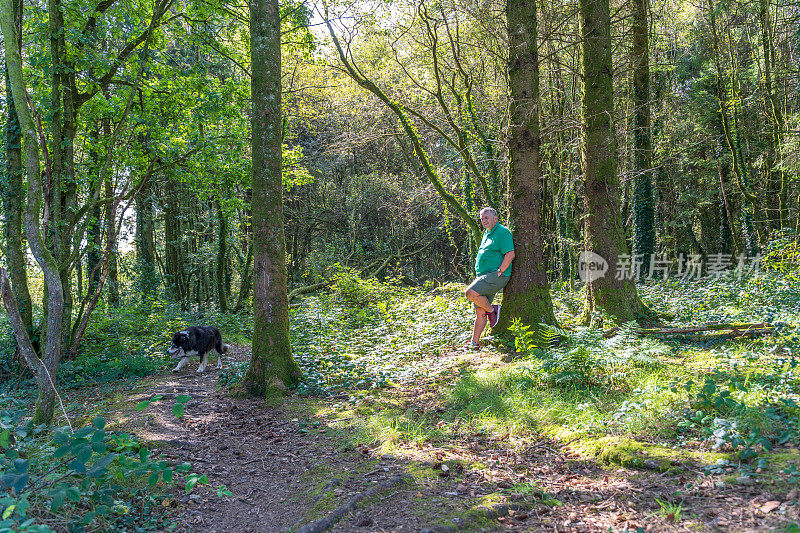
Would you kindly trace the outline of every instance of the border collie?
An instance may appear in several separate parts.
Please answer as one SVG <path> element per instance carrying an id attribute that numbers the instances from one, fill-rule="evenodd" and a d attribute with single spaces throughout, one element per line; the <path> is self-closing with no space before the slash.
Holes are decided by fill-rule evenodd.
<path id="1" fill-rule="evenodd" d="M 187 364 L 191 356 L 200 356 L 201 360 L 197 372 L 204 372 L 208 361 L 208 355 L 213 349 L 219 354 L 218 367 L 222 368 L 221 356 L 228 351 L 229 345 L 223 344 L 221 335 L 217 327 L 211 326 L 191 326 L 175 333 L 173 337 L 171 346 L 167 351 L 178 364 L 171 372 L 178 372 Z"/>

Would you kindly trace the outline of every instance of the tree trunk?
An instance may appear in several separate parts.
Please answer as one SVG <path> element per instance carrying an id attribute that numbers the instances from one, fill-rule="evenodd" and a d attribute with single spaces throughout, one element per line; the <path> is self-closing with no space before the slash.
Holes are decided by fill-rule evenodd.
<path id="1" fill-rule="evenodd" d="M 498 331 L 506 331 L 513 318 L 519 318 L 524 325 L 556 324 L 547 275 L 547 267 L 543 251 L 540 189 L 539 74 L 536 3 L 525 0 L 507 0 L 506 7 L 509 43 L 510 123 L 509 147 L 510 165 L 508 196 L 509 208 L 509 226 L 513 232 L 515 252 L 511 277 L 503 292 L 503 308 L 498 325 L 494 329 Z"/>
<path id="2" fill-rule="evenodd" d="M 217 198 L 217 210 L 219 226 L 218 229 L 218 247 L 216 270 L 216 282 L 219 308 L 222 313 L 228 313 L 227 291 L 225 278 L 227 263 L 227 243 L 228 225 L 227 216 L 223 209 L 222 202 L 222 198 Z"/>
<path id="3" fill-rule="evenodd" d="M 632 58 L 633 72 L 632 76 L 634 113 L 633 146 L 634 181 L 633 202 L 634 221 L 633 236 L 633 256 L 641 256 L 642 264 L 642 277 L 649 272 L 651 254 L 655 254 L 655 207 L 652 178 L 652 147 L 651 134 L 649 56 L 649 31 L 648 20 L 649 4 L 648 0 L 632 0 L 632 31 L 633 35 Z"/>
<path id="4" fill-rule="evenodd" d="M 22 235 L 22 220 L 24 191 L 23 182 L 22 139 L 20 125 L 15 107 L 10 80 L 7 70 L 5 74 L 6 86 L 7 117 L 5 126 L 6 152 L 5 176 L 0 184 L 0 193 L 5 220 L 4 231 L 6 245 L 5 252 L 13 291 L 25 330 L 30 332 L 32 328 L 32 304 L 26 270 L 26 255 Z M 22 8 L 22 0 L 12 0 L 13 24 L 18 38 L 17 47 L 21 48 Z"/>
<path id="5" fill-rule="evenodd" d="M 289 335 L 288 308 L 283 220 L 281 164 L 282 158 L 280 13 L 277 0 L 252 0 L 250 6 L 251 16 L 250 20 L 252 79 L 252 160 L 254 268 L 254 289 L 253 304 L 254 320 L 251 362 L 244 379 L 244 387 L 251 395 L 273 397 L 286 392 L 288 388 L 297 384 L 302 374 L 292 356 Z"/>
<path id="6" fill-rule="evenodd" d="M 140 290 L 144 296 L 151 297 L 157 288 L 158 283 L 155 266 L 155 242 L 153 210 L 153 181 L 149 170 L 144 177 L 140 190 L 136 197 L 136 239 L 135 239 Z"/>
<path id="7" fill-rule="evenodd" d="M 598 255 L 609 265 L 605 275 L 587 281 L 586 304 L 579 322 L 590 323 L 594 312 L 601 309 L 611 315 L 616 322 L 639 321 L 647 320 L 651 314 L 639 299 L 633 277 L 617 274 L 623 270 L 619 261 L 620 256 L 628 254 L 623 223 L 621 218 L 616 146 L 612 124 L 613 104 L 612 63 L 612 46 L 610 32 L 609 0 L 579 0 L 582 41 L 582 65 L 584 83 L 582 99 L 582 163 L 584 175 L 584 204 L 586 213 L 584 238 L 585 250 Z"/>
<path id="8" fill-rule="evenodd" d="M 106 238 L 115 240 L 112 244 L 108 245 L 110 252 L 107 260 L 108 264 L 108 291 L 107 295 L 108 301 L 108 305 L 113 308 L 118 307 L 120 302 L 117 256 L 118 251 L 116 243 L 115 231 L 108 231 Z M 117 204 L 114 202 L 107 202 L 106 206 L 105 214 L 106 224 L 112 228 L 116 217 Z M 104 184 L 105 190 L 105 198 L 111 198 L 114 194 L 111 173 L 107 173 Z"/>
<path id="9" fill-rule="evenodd" d="M 17 113 L 24 139 L 25 163 L 28 180 L 27 203 L 24 218 L 25 231 L 32 252 L 43 273 L 48 295 L 46 312 L 48 317 L 45 326 L 45 339 L 41 360 L 27 359 L 34 372 L 40 389 L 33 420 L 33 424 L 51 424 L 53 416 L 55 391 L 54 383 L 61 354 L 62 332 L 63 294 L 57 261 L 45 244 L 40 225 L 43 192 L 41 179 L 39 149 L 36 127 L 25 100 L 26 92 L 17 35 L 13 25 L 13 8 L 11 0 L 0 1 L 0 21 L 4 38 L 7 69 Z M 25 356 L 32 354 L 30 339 L 22 327 L 17 327 L 14 332 Z M 9 301 L 14 299 L 4 298 L 4 302 L 7 306 Z M 41 365 L 33 365 L 37 361 L 41 361 Z"/>
<path id="10" fill-rule="evenodd" d="M 775 50 L 771 33 L 772 29 L 769 9 L 770 3 L 766 0 L 760 0 L 760 9 L 759 13 L 762 27 L 762 44 L 764 59 L 764 74 L 765 108 L 769 134 L 765 164 L 766 170 L 767 196 L 768 200 L 765 210 L 773 230 L 778 230 L 789 225 L 787 200 L 785 192 L 787 187 L 785 170 L 774 169 L 776 154 L 780 152 L 785 126 L 781 104 L 773 88 L 773 67 L 775 63 Z"/>
<path id="11" fill-rule="evenodd" d="M 714 60 L 717 77 L 716 84 L 717 96 L 720 106 L 720 114 L 722 133 L 732 158 L 733 170 L 738 188 L 747 201 L 747 207 L 742 206 L 742 224 L 746 250 L 749 255 L 756 255 L 758 248 L 757 238 L 753 222 L 758 208 L 758 197 L 749 190 L 749 177 L 743 163 L 741 151 L 738 140 L 734 137 L 731 120 L 728 114 L 729 104 L 723 69 L 721 61 L 720 40 L 716 23 L 716 9 L 713 0 L 708 0 L 707 4 L 709 20 L 709 25 L 711 29 Z"/>

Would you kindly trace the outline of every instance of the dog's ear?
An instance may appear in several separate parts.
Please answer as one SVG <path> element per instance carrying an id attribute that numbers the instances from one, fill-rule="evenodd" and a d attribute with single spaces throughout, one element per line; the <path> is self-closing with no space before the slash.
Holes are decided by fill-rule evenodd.
<path id="1" fill-rule="evenodd" d="M 189 337 L 188 332 L 184 331 L 180 331 L 178 335 L 181 340 L 188 340 Z"/>

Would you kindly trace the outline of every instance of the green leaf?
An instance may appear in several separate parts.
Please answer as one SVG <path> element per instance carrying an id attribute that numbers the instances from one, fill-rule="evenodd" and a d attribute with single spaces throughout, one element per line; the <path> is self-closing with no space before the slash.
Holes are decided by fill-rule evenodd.
<path id="1" fill-rule="evenodd" d="M 110 464 L 111 464 L 117 455 L 113 453 L 111 453 L 101 457 L 94 461 L 91 467 L 87 472 L 88 477 L 98 477 L 102 475 Z"/>
<path id="2" fill-rule="evenodd" d="M 175 417 L 180 418 L 184 415 L 184 405 L 181 403 L 176 403 L 172 408 L 172 412 Z"/>
<path id="3" fill-rule="evenodd" d="M 61 446 L 53 452 L 53 457 L 57 459 L 62 457 L 71 450 L 71 445 L 68 443 Z"/>
<path id="4" fill-rule="evenodd" d="M 23 474 L 27 472 L 30 464 L 29 460 L 18 458 L 13 460 L 15 470 L 19 474 Z"/>
<path id="5" fill-rule="evenodd" d="M 106 420 L 101 416 L 98 416 L 93 419 L 92 423 L 95 428 L 100 429 L 104 429 L 104 428 L 106 424 Z"/>
<path id="6" fill-rule="evenodd" d="M 187 403 L 191 398 L 191 396 L 182 394 L 177 396 L 176 401 L 177 403 L 182 404 Z"/>
<path id="7" fill-rule="evenodd" d="M 139 451 L 140 463 L 145 463 L 149 457 L 150 455 L 150 451 L 146 448 L 142 447 Z"/>
<path id="8" fill-rule="evenodd" d="M 4 430 L 0 435 L 0 448 L 6 449 L 9 447 L 10 439 L 10 433 L 8 430 Z"/>
<path id="9" fill-rule="evenodd" d="M 52 493 L 51 511 L 56 512 L 62 507 L 65 502 L 66 498 L 66 491 L 62 488 L 57 490 Z"/>
<path id="10" fill-rule="evenodd" d="M 148 481 L 148 485 L 151 487 L 155 485 L 158 481 L 159 474 L 158 472 L 154 472 L 149 476 Z"/>
<path id="11" fill-rule="evenodd" d="M 73 487 L 67 487 L 66 490 L 66 494 L 68 499 L 72 501 L 77 503 L 80 499 L 80 492 L 77 488 Z"/>
<path id="12" fill-rule="evenodd" d="M 86 463 L 92 455 L 92 447 L 87 444 L 80 448 L 76 454 L 76 461 L 82 463 Z"/>
<path id="13" fill-rule="evenodd" d="M 171 469 L 167 469 L 162 472 L 162 477 L 165 482 L 170 483 L 172 482 L 173 476 L 173 470 Z"/>
<path id="14" fill-rule="evenodd" d="M 153 396 L 150 401 L 153 402 L 163 399 L 163 395 L 159 394 L 157 394 Z"/>
<path id="15" fill-rule="evenodd" d="M 186 483 L 185 487 L 185 491 L 187 494 L 194 488 L 198 481 L 198 477 L 191 477 Z"/>
<path id="16" fill-rule="evenodd" d="M 5 509 L 2 515 L 2 519 L 5 520 L 9 518 L 12 514 L 16 508 L 16 504 L 12 504 Z"/>
<path id="17" fill-rule="evenodd" d="M 61 446 L 69 442 L 69 435 L 66 431 L 62 430 L 57 430 L 53 435 L 53 442 L 58 445 Z"/>
<path id="18" fill-rule="evenodd" d="M 135 407 L 135 410 L 140 411 L 144 410 L 145 409 L 150 406 L 151 402 L 152 401 L 147 400 L 139 402 Z"/>

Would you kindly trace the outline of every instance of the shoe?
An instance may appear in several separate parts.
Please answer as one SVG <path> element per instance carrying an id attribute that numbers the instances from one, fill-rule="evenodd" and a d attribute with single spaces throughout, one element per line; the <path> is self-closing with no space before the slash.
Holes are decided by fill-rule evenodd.
<path id="1" fill-rule="evenodd" d="M 495 327 L 499 320 L 499 316 L 501 305 L 494 304 L 492 312 L 488 314 L 488 322 L 490 327 Z"/>
<path id="2" fill-rule="evenodd" d="M 464 346 L 467 351 L 479 351 L 480 349 L 480 343 L 477 342 L 467 341 Z"/>

